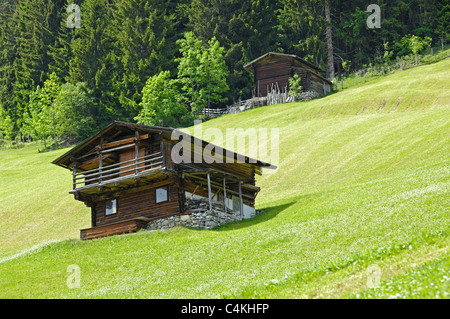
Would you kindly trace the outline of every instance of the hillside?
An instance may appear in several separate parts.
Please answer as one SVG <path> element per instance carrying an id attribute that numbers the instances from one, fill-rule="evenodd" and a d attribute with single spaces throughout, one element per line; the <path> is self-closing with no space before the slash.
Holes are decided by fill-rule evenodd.
<path id="1" fill-rule="evenodd" d="M 256 206 L 266 211 L 253 219 L 206 231 L 181 228 L 158 232 L 145 232 L 84 242 L 78 241 L 78 230 L 89 225 L 89 210 L 68 194 L 71 184 L 70 173 L 49 163 L 67 150 L 37 154 L 37 145 L 17 150 L 0 150 L 0 234 L 0 297 L 7 297 L 95 297 L 169 298 L 190 297 L 330 297 L 372 296 L 366 285 L 368 265 L 377 265 L 381 270 L 381 279 L 400 283 L 397 288 L 384 295 L 408 295 L 410 283 L 422 269 L 435 269 L 434 288 L 424 289 L 428 297 L 445 297 L 450 284 L 439 270 L 448 266 L 448 218 L 450 129 L 449 102 L 450 58 L 438 63 L 398 73 L 309 102 L 269 106 L 223 117 L 203 123 L 203 128 L 280 128 L 280 158 L 278 172 L 258 178 L 261 189 Z M 68 266 L 74 264 L 80 266 L 82 282 L 80 289 L 69 289 L 66 284 Z"/>

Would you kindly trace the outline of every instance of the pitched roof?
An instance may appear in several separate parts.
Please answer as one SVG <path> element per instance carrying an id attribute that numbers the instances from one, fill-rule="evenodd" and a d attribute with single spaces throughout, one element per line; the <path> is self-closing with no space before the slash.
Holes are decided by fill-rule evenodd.
<path id="1" fill-rule="evenodd" d="M 56 159 L 52 163 L 68 169 L 71 166 L 73 157 L 78 157 L 88 152 L 98 145 L 101 137 L 108 137 L 112 139 L 116 136 L 122 133 L 127 133 L 132 134 L 136 131 L 143 133 L 160 133 L 166 140 L 171 140 L 172 132 L 176 130 L 176 129 L 169 127 L 165 127 L 151 126 L 126 122 L 114 121 L 97 133 L 86 139 L 73 148 Z M 244 156 L 246 163 L 250 163 L 253 165 L 275 169 L 275 166 L 265 162 L 257 160 Z M 213 146 L 217 150 L 222 148 L 205 141 L 186 133 L 185 134 L 192 137 L 194 143 L 199 140 L 204 148 L 207 144 Z M 233 154 L 235 159 L 242 158 L 242 155 L 231 151 L 229 154 Z"/>
<path id="2" fill-rule="evenodd" d="M 253 65 L 259 62 L 267 57 L 274 56 L 276 56 L 288 58 L 296 60 L 316 70 L 319 72 L 326 72 L 317 66 L 293 54 L 289 54 L 273 52 L 269 52 L 244 65 L 244 68 L 249 69 L 253 68 Z"/>

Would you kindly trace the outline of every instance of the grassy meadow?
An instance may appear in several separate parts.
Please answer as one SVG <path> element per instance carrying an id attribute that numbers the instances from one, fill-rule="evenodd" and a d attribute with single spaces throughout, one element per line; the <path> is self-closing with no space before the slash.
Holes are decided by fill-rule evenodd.
<path id="1" fill-rule="evenodd" d="M 253 219 L 234 223 L 211 230 L 198 230 L 178 227 L 170 230 L 123 235 L 82 242 L 78 240 L 79 229 L 90 226 L 89 209 L 68 194 L 71 184 L 71 173 L 49 163 L 66 150 L 38 154 L 36 144 L 18 150 L 0 150 L 0 297 L 5 298 L 424 298 L 445 298 L 449 297 L 450 153 L 450 89 L 450 58 L 440 62 L 401 72 L 352 87 L 313 101 L 269 106 L 211 120 L 202 124 L 204 132 L 209 128 L 279 128 L 279 169 L 274 173 L 258 177 L 257 183 L 261 188 L 256 207 L 265 211 Z M 79 266 L 81 282 L 79 288 L 68 288 L 69 265 Z M 373 267 L 378 269 L 379 287 L 368 286 Z"/>

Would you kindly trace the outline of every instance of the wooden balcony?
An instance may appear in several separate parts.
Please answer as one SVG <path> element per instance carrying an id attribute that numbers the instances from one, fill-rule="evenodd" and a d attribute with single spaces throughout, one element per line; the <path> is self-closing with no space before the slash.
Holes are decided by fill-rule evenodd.
<path id="1" fill-rule="evenodd" d="M 160 151 L 149 155 L 134 158 L 129 160 L 103 166 L 103 161 L 99 159 L 99 167 L 85 171 L 77 172 L 76 167 L 73 170 L 73 190 L 69 193 L 75 193 L 79 192 L 88 194 L 97 192 L 105 187 L 112 186 L 119 186 L 125 184 L 132 184 L 136 180 L 155 174 L 162 171 L 164 167 L 164 156 Z"/>

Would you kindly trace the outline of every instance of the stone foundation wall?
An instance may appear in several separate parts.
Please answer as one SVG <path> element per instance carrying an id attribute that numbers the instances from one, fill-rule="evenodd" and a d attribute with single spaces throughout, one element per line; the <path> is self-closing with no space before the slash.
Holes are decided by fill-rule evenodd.
<path id="1" fill-rule="evenodd" d="M 147 230 L 160 230 L 180 226 L 206 229 L 210 229 L 235 221 L 241 220 L 240 214 L 227 208 L 225 211 L 222 203 L 217 202 L 213 202 L 211 212 L 209 209 L 209 204 L 207 200 L 199 199 L 186 201 L 185 212 L 183 215 L 177 215 L 149 222 L 147 226 Z"/>
<path id="2" fill-rule="evenodd" d="M 307 91 L 299 94 L 297 98 L 294 100 L 299 101 L 308 101 L 312 99 L 314 99 L 318 97 L 322 96 L 322 95 L 314 91 Z"/>

